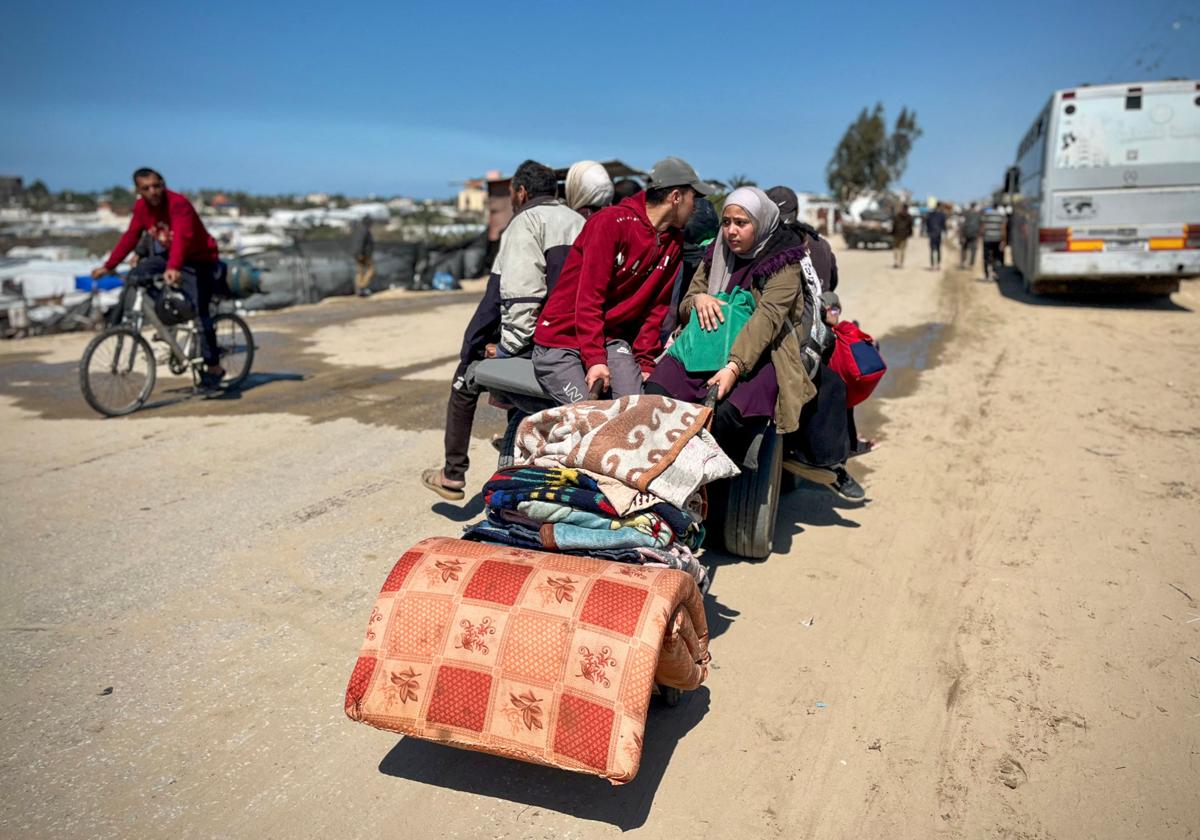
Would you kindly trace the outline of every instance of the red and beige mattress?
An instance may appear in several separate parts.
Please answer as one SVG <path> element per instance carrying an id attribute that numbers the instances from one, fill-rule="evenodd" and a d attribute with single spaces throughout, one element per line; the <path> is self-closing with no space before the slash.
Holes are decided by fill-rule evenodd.
<path id="1" fill-rule="evenodd" d="M 436 537 L 419 543 L 401 557 L 387 577 L 369 618 L 363 644 L 345 694 L 347 716 L 379 728 L 460 747 L 601 776 L 619 784 L 635 777 L 640 762 L 646 713 L 654 684 L 694 690 L 707 677 L 707 629 L 701 595 L 690 575 L 679 571 Z"/>

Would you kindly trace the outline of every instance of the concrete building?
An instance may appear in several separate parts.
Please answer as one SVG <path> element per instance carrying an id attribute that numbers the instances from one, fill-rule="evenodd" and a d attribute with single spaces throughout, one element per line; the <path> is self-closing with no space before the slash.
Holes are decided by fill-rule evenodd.
<path id="1" fill-rule="evenodd" d="M 23 194 L 23 182 L 21 177 L 15 176 L 4 176 L 0 175 L 0 206 L 7 206 L 16 204 Z"/>
<path id="2" fill-rule="evenodd" d="M 484 216 L 487 206 L 487 192 L 485 179 L 472 179 L 464 182 L 462 187 L 457 196 L 456 207 L 458 214 Z"/>

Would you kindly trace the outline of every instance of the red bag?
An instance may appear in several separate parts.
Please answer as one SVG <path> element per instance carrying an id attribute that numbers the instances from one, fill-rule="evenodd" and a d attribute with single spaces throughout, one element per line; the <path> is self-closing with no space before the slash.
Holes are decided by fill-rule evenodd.
<path id="1" fill-rule="evenodd" d="M 886 364 L 874 344 L 872 337 L 861 330 L 852 321 L 841 321 L 834 327 L 835 337 L 835 346 L 828 366 L 842 377 L 847 387 L 847 407 L 853 407 L 867 399 L 887 370 Z"/>

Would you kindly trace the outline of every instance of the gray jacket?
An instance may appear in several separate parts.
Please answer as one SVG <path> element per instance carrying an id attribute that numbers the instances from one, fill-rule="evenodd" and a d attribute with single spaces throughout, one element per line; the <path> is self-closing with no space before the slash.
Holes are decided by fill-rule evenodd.
<path id="1" fill-rule="evenodd" d="M 562 268 L 571 246 L 584 224 L 584 218 L 561 202 L 551 199 L 535 199 L 515 215 L 502 235 L 498 253 L 493 265 L 493 274 L 498 274 L 501 302 L 501 328 L 500 347 L 507 356 L 521 355 L 531 348 L 538 316 Z"/>

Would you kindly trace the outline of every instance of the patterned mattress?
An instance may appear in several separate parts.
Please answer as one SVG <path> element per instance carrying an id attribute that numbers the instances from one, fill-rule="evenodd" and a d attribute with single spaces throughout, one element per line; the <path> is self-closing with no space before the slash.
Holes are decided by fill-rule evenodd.
<path id="1" fill-rule="evenodd" d="M 694 690 L 707 676 L 707 629 L 701 596 L 692 577 L 685 572 L 435 537 L 419 543 L 401 557 L 388 576 L 368 620 L 364 642 L 345 693 L 346 715 L 379 728 L 460 747 L 600 776 L 621 784 L 635 777 L 640 762 L 644 724 L 654 684 Z"/>

